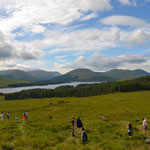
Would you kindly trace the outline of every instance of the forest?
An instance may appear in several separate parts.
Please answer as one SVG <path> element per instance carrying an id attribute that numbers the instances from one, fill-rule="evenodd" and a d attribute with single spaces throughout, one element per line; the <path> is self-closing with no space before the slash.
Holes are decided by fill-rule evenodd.
<path id="1" fill-rule="evenodd" d="M 26 90 L 19 92 L 9 94 L 5 94 L 5 100 L 27 99 L 32 98 L 42 98 L 61 97 L 86 97 L 99 95 L 111 93 L 116 92 L 128 92 L 137 91 L 150 90 L 150 76 L 146 76 L 148 77 L 142 77 L 137 79 L 122 81 L 112 82 L 93 84 L 89 84 L 79 85 L 75 87 L 71 86 L 62 86 L 55 89 L 40 89 Z"/>

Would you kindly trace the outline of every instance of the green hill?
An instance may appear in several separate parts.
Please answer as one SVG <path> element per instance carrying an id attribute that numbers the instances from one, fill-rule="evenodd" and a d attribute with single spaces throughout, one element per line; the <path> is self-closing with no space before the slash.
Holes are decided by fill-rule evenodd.
<path id="1" fill-rule="evenodd" d="M 80 81 L 85 82 L 104 81 L 112 81 L 116 80 L 114 78 L 105 76 L 101 73 L 95 72 L 88 69 L 78 69 L 74 70 L 65 74 L 60 76 L 46 82 L 52 83 L 51 82 L 61 83 L 70 82 L 82 82 Z"/>
<path id="2" fill-rule="evenodd" d="M 139 71 L 123 70 L 116 69 L 105 72 L 95 72 L 88 69 L 84 69 L 80 68 L 82 69 L 77 69 L 69 72 L 65 74 L 52 79 L 53 80 L 48 80 L 44 82 L 43 83 L 43 84 L 58 83 L 75 82 L 83 82 L 106 81 L 115 81 L 123 79 L 136 78 L 137 78 L 148 75 L 150 74 L 145 72 Z M 42 82 L 38 83 L 41 84 L 42 84 Z"/>
<path id="3" fill-rule="evenodd" d="M 36 78 L 37 78 L 38 81 L 47 80 L 57 77 L 61 75 L 59 72 L 50 72 L 42 70 L 36 70 L 32 71 L 29 71 L 28 73 Z"/>
<path id="4" fill-rule="evenodd" d="M 60 73 L 56 72 L 49 72 L 41 70 L 38 70 L 26 72 L 21 70 L 17 70 L 17 69 L 15 70 L 6 70 L 0 71 L 0 76 L 5 77 L 6 77 L 19 80 L 35 81 L 39 81 L 51 79 L 60 75 Z"/>
<path id="5" fill-rule="evenodd" d="M 21 79 L 25 78 L 33 82 L 29 84 L 12 84 L 11 87 L 28 86 L 40 85 L 44 85 L 60 83 L 79 82 L 104 82 L 102 81 L 110 82 L 125 79 L 130 79 L 137 78 L 149 75 L 149 73 L 148 73 L 143 70 L 132 70 L 134 71 L 128 70 L 120 70 L 116 69 L 105 72 L 95 72 L 88 69 L 84 69 L 80 68 L 82 69 L 77 69 L 69 72 L 63 75 L 57 72 L 48 72 L 41 70 L 32 71 L 28 72 L 23 72 L 27 75 L 25 77 L 14 71 L 14 76 L 11 75 L 12 78 L 15 78 L 17 75 L 17 78 L 21 76 Z M 18 74 L 15 76 L 16 73 Z M 0 74 L 1 76 L 1 72 Z M 10 78 L 10 75 L 9 76 Z"/>
<path id="6" fill-rule="evenodd" d="M 60 98 L 34 99 L 11 101 L 4 101 L 1 97 L 0 106 L 0 110 L 5 112 L 10 111 L 10 121 L 8 122 L 6 117 L 4 121 L 0 121 L 0 149 L 5 150 L 20 150 L 79 150 L 148 150 L 150 146 L 145 143 L 145 140 L 150 138 L 150 128 L 145 132 L 143 132 L 142 127 L 142 118 L 145 117 L 147 118 L 148 128 L 150 124 L 150 108 L 149 110 L 150 102 L 150 91 L 145 91 L 143 92 L 117 93 L 105 95 L 91 97 L 85 98 Z M 87 144 L 83 147 L 81 143 L 81 138 L 76 129 L 75 130 L 76 137 L 71 136 L 70 122 L 73 117 L 80 117 L 87 132 L 88 136 L 88 140 Z M 134 136 L 129 141 L 126 127 L 130 122 L 133 126 Z M 22 116 L 25 111 L 29 111 L 29 120 L 27 123 L 23 123 L 23 119 Z M 15 122 L 14 117 L 18 117 L 18 123 Z"/>
<path id="7" fill-rule="evenodd" d="M 34 77 L 28 73 L 24 71 L 15 69 L 16 70 L 10 70 L 0 71 L 0 76 L 5 77 L 12 78 L 13 79 L 22 80 L 35 81 Z"/>
<path id="8" fill-rule="evenodd" d="M 0 77 L 0 88 L 7 87 L 11 84 L 25 83 L 31 83 L 29 81 L 19 80 L 12 79 L 3 77 Z"/>
<path id="9" fill-rule="evenodd" d="M 118 80 L 123 79 L 138 78 L 140 77 L 149 75 L 149 73 L 145 72 L 141 70 L 142 71 L 138 70 L 132 70 L 134 71 L 130 70 L 125 70 L 113 69 L 115 70 L 111 70 L 103 73 L 104 76 L 106 76 L 118 79 Z"/>

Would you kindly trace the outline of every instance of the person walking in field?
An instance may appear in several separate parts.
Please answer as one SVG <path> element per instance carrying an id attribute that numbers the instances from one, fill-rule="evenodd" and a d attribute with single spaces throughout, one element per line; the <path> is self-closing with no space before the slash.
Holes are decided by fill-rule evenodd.
<path id="1" fill-rule="evenodd" d="M 1 119 L 2 122 L 4 119 L 4 112 L 2 111 L 0 115 Z"/>
<path id="2" fill-rule="evenodd" d="M 28 112 L 26 111 L 25 113 L 26 117 L 26 121 L 28 121 Z"/>
<path id="3" fill-rule="evenodd" d="M 16 123 L 18 123 L 18 118 L 16 116 L 15 119 Z"/>
<path id="4" fill-rule="evenodd" d="M 8 122 L 10 119 L 10 114 L 11 113 L 7 112 L 7 116 Z"/>
<path id="5" fill-rule="evenodd" d="M 127 126 L 129 139 L 131 139 L 133 134 L 133 128 L 131 124 L 130 124 Z"/>
<path id="6" fill-rule="evenodd" d="M 84 128 L 82 128 L 81 137 L 82 144 L 85 145 L 86 141 L 88 140 L 87 133 L 86 133 Z"/>
<path id="7" fill-rule="evenodd" d="M 142 119 L 143 125 L 143 130 L 145 131 L 147 128 L 147 119 L 145 118 Z"/>
<path id="8" fill-rule="evenodd" d="M 71 122 L 71 127 L 72 135 L 74 138 L 75 134 L 75 118 L 73 118 Z"/>
<path id="9" fill-rule="evenodd" d="M 23 115 L 23 119 L 25 123 L 27 121 L 27 117 L 25 112 Z"/>
<path id="10" fill-rule="evenodd" d="M 81 133 L 81 129 L 83 128 L 83 126 L 82 122 L 79 117 L 77 120 L 77 127 L 79 135 Z"/>

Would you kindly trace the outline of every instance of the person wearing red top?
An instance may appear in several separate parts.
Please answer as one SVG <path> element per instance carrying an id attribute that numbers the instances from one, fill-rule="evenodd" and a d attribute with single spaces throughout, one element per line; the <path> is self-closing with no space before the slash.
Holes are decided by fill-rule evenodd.
<path id="1" fill-rule="evenodd" d="M 25 112 L 23 115 L 24 122 L 28 121 L 27 120 L 27 117 Z"/>

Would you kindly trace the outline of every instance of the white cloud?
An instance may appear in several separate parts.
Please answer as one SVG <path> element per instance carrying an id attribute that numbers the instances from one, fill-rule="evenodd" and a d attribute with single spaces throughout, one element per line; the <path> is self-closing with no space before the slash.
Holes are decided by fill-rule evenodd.
<path id="1" fill-rule="evenodd" d="M 91 13 L 91 14 L 85 16 L 80 19 L 83 20 L 88 20 L 93 18 L 97 18 L 99 16 L 95 13 Z"/>
<path id="2" fill-rule="evenodd" d="M 37 59 L 45 56 L 45 52 L 41 50 L 37 49 L 34 49 L 33 45 L 32 44 L 22 43 L 24 42 L 19 42 L 8 40 L 7 41 L 7 36 L 5 36 L 1 31 L 0 33 L 0 62 L 1 60 L 10 59 L 27 60 L 33 59 Z"/>
<path id="3" fill-rule="evenodd" d="M 43 43 L 48 46 L 49 45 L 53 46 L 53 45 L 57 46 L 57 48 L 52 50 L 49 52 L 50 54 L 58 52 L 69 51 L 86 51 L 91 50 L 95 51 L 96 50 L 100 50 L 106 47 L 115 47 L 120 38 L 120 29 L 116 27 L 112 28 L 109 28 L 101 30 L 97 29 L 92 29 L 80 30 L 69 33 L 65 33 L 59 32 L 50 31 L 46 33 L 46 37 Z"/>
<path id="4" fill-rule="evenodd" d="M 130 43 L 143 43 L 149 40 L 150 40 L 150 31 L 146 31 L 139 29 L 137 30 L 136 30 L 130 34 L 128 35 L 126 40 Z"/>
<path id="5" fill-rule="evenodd" d="M 3 60 L 1 61 L 0 62 L 0 70 L 7 70 L 11 68 L 12 69 L 16 69 L 27 70 L 31 69 L 31 66 L 22 64 L 18 64 L 14 62 L 16 61 L 8 60 Z"/>
<path id="6" fill-rule="evenodd" d="M 136 6 L 136 0 L 117 0 L 123 5 L 131 5 Z"/>
<path id="7" fill-rule="evenodd" d="M 58 64 L 60 63 L 55 63 L 55 65 L 53 69 L 61 71 L 63 73 L 65 73 L 74 69 L 81 68 L 87 68 L 96 71 L 105 71 L 118 68 L 119 69 L 135 69 L 134 65 L 136 65 L 137 68 L 141 68 L 141 66 L 143 66 L 148 63 L 148 61 L 146 57 L 137 55 L 129 54 L 122 55 L 114 57 L 110 57 L 103 55 L 99 53 L 95 53 L 88 59 L 87 59 L 83 56 L 81 56 L 77 57 L 75 61 L 70 63 Z M 149 64 L 150 66 L 150 61 Z M 131 67 L 128 67 L 129 66 Z"/>
<path id="8" fill-rule="evenodd" d="M 150 27 L 150 23 L 147 22 L 141 19 L 135 17 L 127 16 L 113 15 L 115 16 L 112 16 L 105 18 L 102 20 L 101 21 L 102 23 L 106 25 L 117 26 L 126 26 L 137 27 L 142 27 L 140 28 L 148 27 L 146 28 Z"/>
<path id="9" fill-rule="evenodd" d="M 45 0 L 25 0 L 27 1 L 21 0 L 1 0 L 0 3 L 0 8 L 3 8 L 7 13 L 8 17 L 2 18 L 0 20 L 0 29 L 4 32 L 9 32 L 20 27 L 24 27 L 29 26 L 33 29 L 30 29 L 31 31 L 36 32 L 39 30 L 43 32 L 44 28 L 41 27 L 41 24 L 52 23 L 66 24 L 81 18 L 85 12 L 90 11 L 88 10 L 95 11 L 99 11 L 110 10 L 113 8 L 110 4 L 109 0 L 74 0 L 76 1 L 68 0 L 49 0 L 51 1 Z M 85 16 L 85 19 L 89 19 L 96 16 Z"/>

